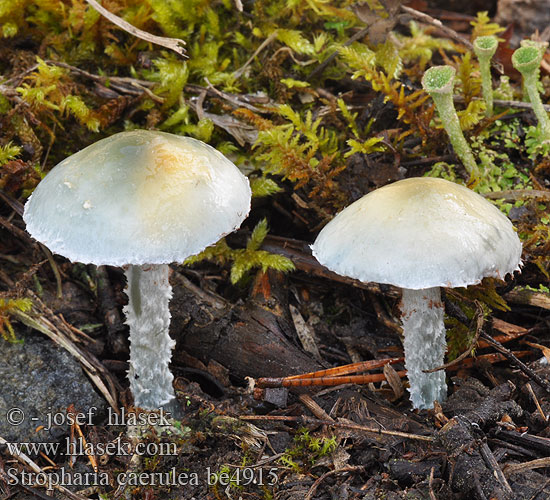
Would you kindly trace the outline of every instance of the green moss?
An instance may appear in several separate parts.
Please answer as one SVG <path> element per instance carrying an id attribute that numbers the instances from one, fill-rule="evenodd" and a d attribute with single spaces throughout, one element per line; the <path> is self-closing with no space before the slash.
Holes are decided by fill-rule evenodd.
<path id="1" fill-rule="evenodd" d="M 311 432 L 305 428 L 300 428 L 294 438 L 294 445 L 286 450 L 279 460 L 282 465 L 290 468 L 296 472 L 302 474 L 307 471 L 321 459 L 333 453 L 338 446 L 338 439 L 334 436 L 329 437 L 327 436 L 317 437 L 313 436 Z"/>
<path id="2" fill-rule="evenodd" d="M 283 256 L 270 253 L 264 250 L 259 250 L 268 232 L 267 219 L 262 219 L 254 229 L 244 249 L 234 249 L 229 247 L 224 238 L 214 245 L 209 247 L 199 254 L 186 260 L 185 264 L 190 265 L 205 260 L 216 262 L 219 266 L 231 262 L 231 266 L 230 277 L 231 283 L 236 284 L 246 277 L 248 273 L 251 269 L 258 268 L 265 272 L 270 269 L 282 272 L 288 272 L 295 269 L 294 265 L 291 260 Z"/>
<path id="3" fill-rule="evenodd" d="M 16 311 L 27 312 L 31 310 L 32 302 L 30 299 L 16 299 L 0 298 L 0 335 L 5 340 L 12 343 L 21 343 L 23 340 L 17 340 L 14 329 L 11 323 L 10 318 Z"/>

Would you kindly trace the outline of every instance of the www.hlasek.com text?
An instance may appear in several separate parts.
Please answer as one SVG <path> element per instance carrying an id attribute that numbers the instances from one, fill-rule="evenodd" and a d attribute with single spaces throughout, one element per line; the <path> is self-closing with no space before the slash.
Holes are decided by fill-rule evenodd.
<path id="1" fill-rule="evenodd" d="M 59 455 L 70 456 L 91 456 L 100 457 L 105 455 L 114 456 L 129 456 L 133 455 L 144 456 L 166 456 L 170 455 L 174 456 L 178 454 L 176 443 L 170 442 L 140 442 L 133 445 L 127 441 L 123 441 L 119 438 L 115 440 L 106 443 L 102 442 L 93 443 L 85 441 L 81 437 L 73 439 L 67 437 L 64 442 L 57 442 L 53 443 L 43 442 L 9 442 L 5 443 L 10 454 L 17 456 L 23 453 L 29 455 L 35 456 L 43 453 L 49 456 L 55 456 Z"/>

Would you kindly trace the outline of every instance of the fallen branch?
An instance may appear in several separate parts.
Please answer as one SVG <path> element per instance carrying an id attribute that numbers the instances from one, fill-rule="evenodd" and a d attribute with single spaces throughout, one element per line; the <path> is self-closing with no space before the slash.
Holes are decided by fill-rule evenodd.
<path id="1" fill-rule="evenodd" d="M 550 467 L 550 457 L 546 457 L 537 459 L 527 462 L 516 464 L 509 464 L 505 465 L 503 470 L 504 474 L 509 475 L 513 473 L 522 471 L 531 470 L 539 468 L 545 468 Z"/>
<path id="2" fill-rule="evenodd" d="M 550 296 L 548 293 L 538 292 L 534 290 L 524 289 L 516 290 L 518 289 L 509 291 L 504 297 L 506 300 L 512 303 L 532 306 L 550 310 Z M 550 193 L 548 193 L 548 198 L 550 201 Z"/>
<path id="3" fill-rule="evenodd" d="M 187 57 L 184 46 L 185 42 L 180 39 L 163 37 L 154 35 L 137 28 L 121 18 L 113 14 L 102 6 L 95 0 L 86 0 L 88 4 L 98 11 L 102 15 L 120 28 L 136 37 L 157 45 L 159 45 L 169 49 L 184 57 Z"/>
<path id="4" fill-rule="evenodd" d="M 480 336 L 484 339 L 512 363 L 518 367 L 526 376 L 534 381 L 546 392 L 550 395 L 550 382 L 544 379 L 521 361 L 510 351 L 484 331 L 482 331 Z"/>
<path id="5" fill-rule="evenodd" d="M 473 45 L 466 39 L 455 31 L 448 27 L 444 25 L 441 21 L 415 9 L 402 5 L 401 4 L 401 9 L 406 13 L 417 19 L 419 21 L 433 26 L 437 28 L 441 31 L 448 37 L 452 39 L 465 46 L 469 50 L 473 52 Z"/>
<path id="6" fill-rule="evenodd" d="M 321 425 L 330 427 L 354 430 L 358 431 L 405 438 L 408 439 L 430 442 L 434 442 L 435 438 L 431 436 L 426 436 L 415 434 L 388 430 L 361 425 L 343 422 L 337 422 L 329 420 L 321 420 L 306 416 L 280 416 L 258 415 L 252 415 L 248 416 L 240 416 L 238 419 L 248 421 L 262 420 L 269 421 L 282 421 L 295 422 L 313 425 Z"/>
<path id="7" fill-rule="evenodd" d="M 329 471 L 320 476 L 313 484 L 310 488 L 307 494 L 304 498 L 304 500 L 311 500 L 316 491 L 322 482 L 328 477 L 338 474 L 350 472 L 363 472 L 366 468 L 363 466 L 347 466 L 342 468 Z"/>

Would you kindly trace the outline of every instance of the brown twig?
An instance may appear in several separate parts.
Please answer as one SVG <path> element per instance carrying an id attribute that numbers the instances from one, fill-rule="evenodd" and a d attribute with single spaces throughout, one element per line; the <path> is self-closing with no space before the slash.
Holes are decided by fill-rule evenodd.
<path id="1" fill-rule="evenodd" d="M 229 308 L 230 306 L 221 296 L 204 290 L 193 283 L 181 273 L 176 271 L 171 276 L 172 279 L 180 285 L 190 290 L 211 307 L 217 310 L 221 310 Z"/>
<path id="2" fill-rule="evenodd" d="M 78 413 L 72 403 L 67 409 L 67 415 L 73 416 L 73 424 L 71 424 L 71 434 L 75 429 L 82 441 L 82 443 L 85 450 L 87 447 L 87 441 L 79 425 L 76 421 L 77 420 L 75 417 Z M 98 467 L 97 460 L 94 454 L 92 450 L 87 450 L 86 454 L 94 472 L 98 472 L 99 468 Z"/>
<path id="3" fill-rule="evenodd" d="M 1 199 L 8 205 L 20 216 L 24 215 L 23 214 L 24 209 L 24 205 L 16 199 L 7 194 L 3 191 L 0 188 L 0 199 Z"/>
<path id="4" fill-rule="evenodd" d="M 430 471 L 429 482 L 429 490 L 430 500 L 437 500 L 437 498 L 433 490 L 433 484 L 435 467 L 432 467 Z"/>
<path id="5" fill-rule="evenodd" d="M 422 22 L 433 26 L 437 28 L 441 31 L 448 37 L 452 39 L 465 46 L 468 50 L 473 51 L 473 45 L 466 39 L 450 28 L 444 25 L 441 21 L 415 9 L 402 5 L 401 4 L 401 9 L 405 12 L 418 20 Z"/>
<path id="6" fill-rule="evenodd" d="M 340 366 L 318 371 L 281 378 L 267 377 L 258 379 L 256 385 L 258 388 L 279 387 L 284 387 L 287 382 L 289 386 L 298 385 L 303 385 L 302 381 L 321 380 L 326 381 L 329 379 L 333 379 L 337 381 L 336 385 L 342 384 L 341 380 L 349 380 L 349 377 L 343 377 L 343 376 L 364 371 L 382 368 L 385 364 L 393 364 L 403 362 L 403 358 L 392 358 L 388 359 L 364 361 L 343 366 Z M 383 374 L 374 374 L 378 377 Z M 359 375 L 357 378 L 365 376 Z"/>
<path id="7" fill-rule="evenodd" d="M 431 436 L 425 436 L 397 431 L 393 431 L 356 424 L 344 422 L 338 422 L 327 420 L 320 420 L 315 418 L 304 416 L 280 416 L 258 415 L 250 415 L 248 416 L 240 416 L 239 420 L 252 421 L 260 420 L 273 421 L 282 421 L 295 422 L 313 425 L 324 425 L 330 427 L 354 430 L 361 432 L 365 432 L 398 437 L 429 442 L 434 442 L 435 438 Z"/>
<path id="8" fill-rule="evenodd" d="M 525 198 L 537 198 L 546 200 L 550 201 L 550 191 L 539 190 L 535 189 L 519 189 L 517 190 L 507 190 L 491 192 L 487 193 L 483 193 L 483 197 L 490 199 L 503 199 L 507 201 L 516 201 Z"/>
<path id="9" fill-rule="evenodd" d="M 407 168 L 408 167 L 427 165 L 430 165 L 439 162 L 448 162 L 454 160 L 456 156 L 448 154 L 450 155 L 445 155 L 429 157 L 425 158 L 419 158 L 412 160 L 404 162 L 400 162 L 399 166 Z"/>
<path id="10" fill-rule="evenodd" d="M 4 218 L 0 216 L 0 225 L 10 232 L 15 236 L 25 242 L 30 240 L 30 236 L 23 230 L 19 228 Z"/>
<path id="11" fill-rule="evenodd" d="M 336 386 L 346 384 L 364 384 L 380 382 L 386 380 L 386 375 L 382 373 L 359 375 L 348 375 L 338 376 L 332 375 L 328 376 L 319 374 L 342 368 L 347 369 L 348 366 L 352 367 L 357 364 L 353 364 L 341 367 L 298 375 L 280 378 L 271 377 L 259 378 L 256 382 L 256 388 L 260 390 L 266 388 L 295 387 L 326 386 Z M 471 358 L 461 360 L 462 362 L 461 367 L 467 367 L 473 365 L 475 361 L 485 360 L 489 363 L 495 363 L 503 361 L 508 358 L 503 354 L 491 353 L 477 356 L 475 359 Z M 510 355 L 519 361 L 519 357 L 523 357 L 533 353 L 530 351 L 519 351 Z M 402 378 L 406 377 L 407 372 L 403 370 L 395 373 Z M 449 363 L 448 369 L 456 370 L 458 369 L 455 363 Z M 381 366 L 392 363 L 386 360 L 380 360 L 384 362 Z M 350 373 L 351 371 L 341 372 L 344 373 Z"/>
<path id="12" fill-rule="evenodd" d="M 484 331 L 481 331 L 480 336 L 512 363 L 516 365 L 526 376 L 534 381 L 546 392 L 550 395 L 550 383 L 546 380 L 545 380 L 521 361 L 510 351 Z"/>
<path id="13" fill-rule="evenodd" d="M 304 498 L 304 500 L 311 500 L 316 491 L 320 485 L 326 478 L 337 474 L 349 472 L 363 472 L 366 468 L 363 466 L 347 466 L 339 469 L 335 469 L 327 472 L 320 476 L 313 484 Z"/>
<path id="14" fill-rule="evenodd" d="M 274 31 L 265 39 L 251 56 L 244 64 L 241 68 L 237 69 L 233 74 L 235 79 L 239 79 L 242 75 L 246 69 L 263 49 L 269 45 L 272 41 L 276 39 L 277 35 L 277 31 Z"/>
<path id="15" fill-rule="evenodd" d="M 543 458 L 537 459 L 527 462 L 516 464 L 508 464 L 504 466 L 504 474 L 509 475 L 513 473 L 527 470 L 531 470 L 539 468 L 545 468 L 550 467 L 550 457 L 545 457 Z"/>
<path id="16" fill-rule="evenodd" d="M 60 61 L 48 60 L 43 61 L 48 64 L 64 68 L 88 78 L 105 83 L 105 82 L 128 85 L 135 85 L 136 83 L 142 86 L 152 86 L 156 84 L 150 81 L 137 79 L 129 77 L 122 77 L 101 75 L 97 75 Z M 31 69 L 33 70 L 37 68 L 35 64 Z"/>
<path id="17" fill-rule="evenodd" d="M 102 6 L 95 0 L 86 0 L 88 4 L 98 11 L 102 15 L 120 28 L 136 37 L 157 45 L 159 45 L 169 49 L 184 57 L 187 57 L 184 46 L 186 42 L 180 39 L 156 36 L 135 27 L 123 19 L 113 14 Z"/>
<path id="18" fill-rule="evenodd" d="M 531 397 L 536 407 L 544 422 L 546 423 L 548 422 L 548 418 L 545 414 L 534 392 L 530 383 L 528 382 L 526 386 Z"/>
<path id="19" fill-rule="evenodd" d="M 219 90 L 214 87 L 206 76 L 204 79 L 207 84 L 207 88 L 213 92 L 216 95 L 232 104 L 237 107 L 244 107 L 256 113 L 262 112 L 259 108 L 241 100 L 232 95 Z"/>
<path id="20" fill-rule="evenodd" d="M 298 387 L 321 386 L 334 386 L 346 384 L 358 384 L 363 385 L 371 383 L 375 383 L 385 381 L 386 377 L 384 373 L 376 373 L 374 374 L 337 376 L 333 377 L 323 377 L 292 379 L 285 378 L 281 379 L 258 379 L 263 381 L 262 383 L 257 385 L 261 388 L 272 387 Z M 406 371 L 403 370 L 395 373 L 403 379 L 406 375 Z"/>
<path id="21" fill-rule="evenodd" d="M 300 394 L 299 397 L 300 401 L 319 419 L 334 422 L 334 420 L 326 413 L 324 409 L 319 406 L 313 399 L 310 395 L 306 394 Z"/>
<path id="22" fill-rule="evenodd" d="M 513 100 L 502 100 L 496 99 L 493 101 L 495 106 L 507 107 L 528 110 L 532 110 L 532 106 L 530 102 L 526 102 Z M 453 100 L 460 103 L 464 102 L 464 96 L 454 96 Z M 550 105 L 543 105 L 546 111 L 550 111 Z M 474 97 L 473 100 L 483 100 L 480 98 Z"/>
<path id="23" fill-rule="evenodd" d="M 502 471 L 501 468 L 492 452 L 486 442 L 483 442 L 480 447 L 480 453 L 488 467 L 492 469 L 493 473 L 496 478 L 507 492 L 513 495 L 513 491 Z"/>
<path id="24" fill-rule="evenodd" d="M 538 292 L 534 290 L 524 289 L 515 289 L 507 293 L 504 297 L 507 301 L 518 304 L 530 305 L 536 307 L 546 309 L 550 309 L 550 297 L 548 293 Z"/>
<path id="25" fill-rule="evenodd" d="M 336 50 L 314 69 L 307 78 L 307 80 L 311 80 L 324 71 L 324 70 L 337 56 L 339 52 Z M 354 42 L 362 38 L 368 34 L 370 27 L 365 27 L 356 33 L 345 42 L 342 46 L 349 46 Z"/>
<path id="26" fill-rule="evenodd" d="M 265 239 L 261 248 L 275 254 L 283 255 L 292 260 L 297 269 L 309 273 L 338 282 L 369 290 L 376 294 L 381 294 L 381 288 L 379 284 L 362 282 L 356 279 L 350 278 L 336 274 L 320 264 L 311 254 L 308 244 L 303 241 L 269 235 Z M 399 294 L 398 288 L 390 285 L 384 285 L 384 294 L 392 298 L 397 298 Z"/>
<path id="27" fill-rule="evenodd" d="M 49 263 L 55 278 L 56 282 L 57 294 L 57 298 L 61 299 L 63 295 L 62 290 L 62 281 L 60 273 L 51 251 L 43 244 L 39 243 L 41 249 L 45 255 Z"/>

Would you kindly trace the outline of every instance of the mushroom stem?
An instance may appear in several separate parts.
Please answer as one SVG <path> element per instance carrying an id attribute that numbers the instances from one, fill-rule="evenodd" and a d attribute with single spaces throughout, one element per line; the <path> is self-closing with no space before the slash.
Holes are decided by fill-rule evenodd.
<path id="1" fill-rule="evenodd" d="M 172 289 L 168 279 L 169 267 L 166 263 L 159 265 L 129 265 L 125 271 L 127 282 L 126 292 L 129 298 L 129 303 L 124 309 L 126 321 L 130 328 L 130 367 L 128 375 L 135 406 L 147 409 L 157 409 L 168 404 L 176 398 L 172 384 L 173 376 L 168 368 L 175 342 L 169 337 L 169 327 L 170 321 L 169 302 L 172 295 Z"/>
<path id="2" fill-rule="evenodd" d="M 433 373 L 423 373 L 423 371 L 443 365 L 446 346 L 446 339 L 444 323 L 444 310 L 439 287 L 420 289 L 421 290 L 403 289 L 401 308 L 404 337 L 405 365 L 408 374 L 410 398 L 414 408 L 423 409 L 432 408 L 435 400 L 442 401 L 446 398 L 447 386 L 445 380 L 445 371 L 441 370 Z"/>

